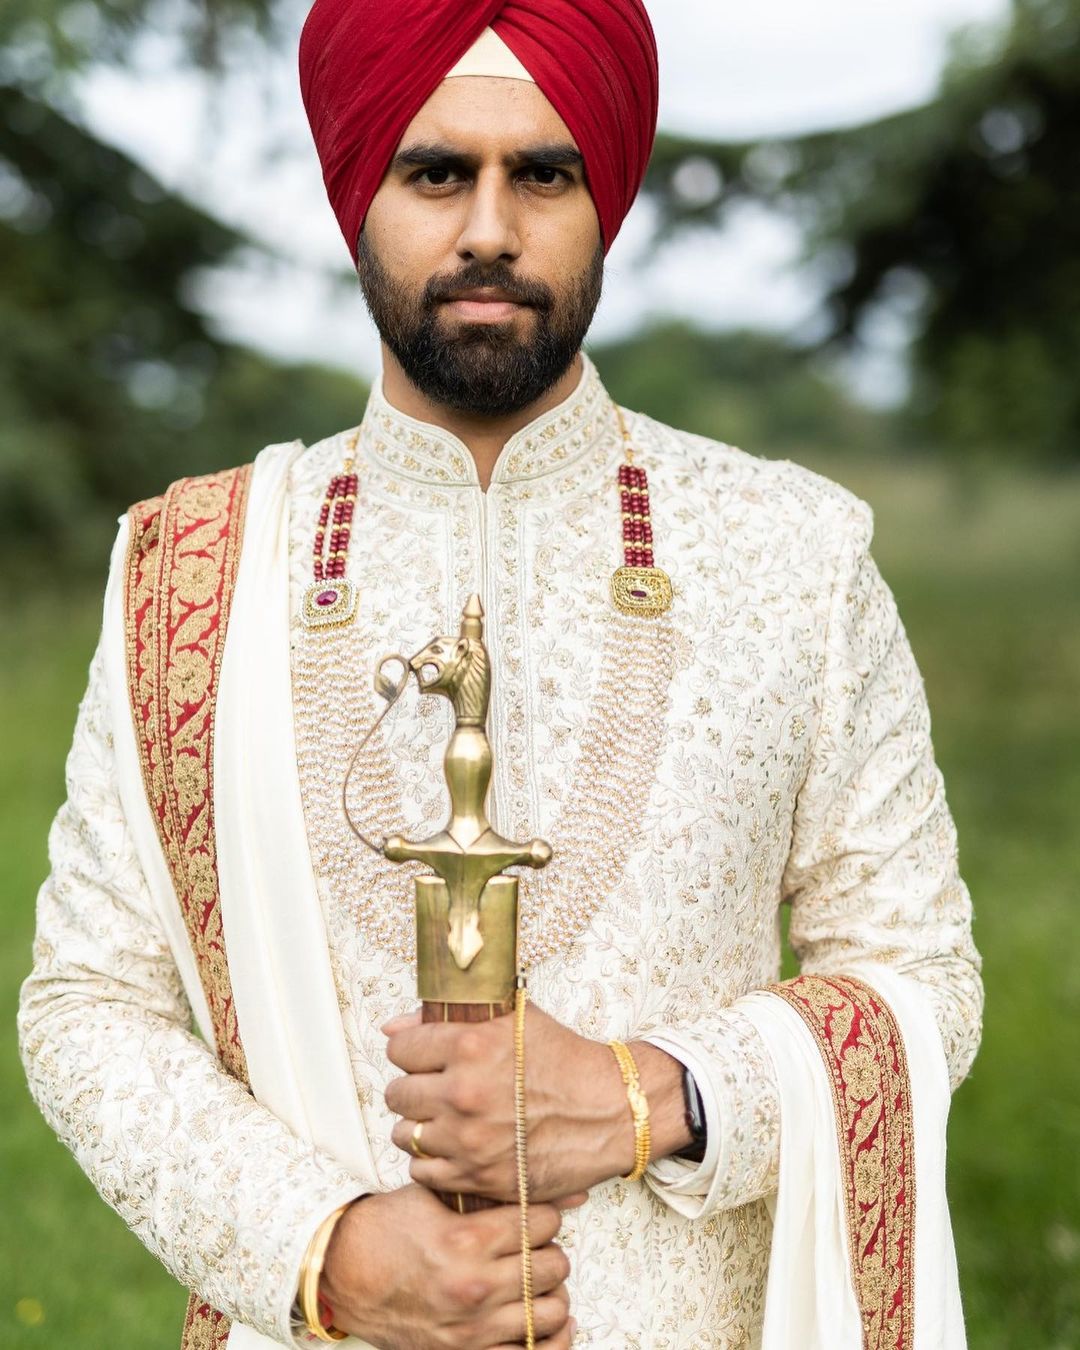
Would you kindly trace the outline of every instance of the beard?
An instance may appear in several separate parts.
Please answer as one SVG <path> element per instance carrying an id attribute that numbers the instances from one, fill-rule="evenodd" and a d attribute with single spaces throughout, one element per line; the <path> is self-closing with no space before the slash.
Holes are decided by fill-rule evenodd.
<path id="1" fill-rule="evenodd" d="M 388 274 L 361 231 L 356 268 L 365 302 L 380 335 L 411 381 L 432 402 L 467 415 L 494 417 L 516 414 L 542 398 L 567 371 L 581 347 L 598 304 L 602 290 L 604 253 L 599 245 L 587 269 L 558 294 L 542 282 L 522 278 L 503 262 L 487 266 L 474 261 L 453 275 L 434 275 L 418 297 Z M 514 322 L 447 325 L 440 312 L 441 305 L 457 292 L 484 286 L 497 287 L 509 298 L 532 309 L 528 335 L 519 337 Z"/>

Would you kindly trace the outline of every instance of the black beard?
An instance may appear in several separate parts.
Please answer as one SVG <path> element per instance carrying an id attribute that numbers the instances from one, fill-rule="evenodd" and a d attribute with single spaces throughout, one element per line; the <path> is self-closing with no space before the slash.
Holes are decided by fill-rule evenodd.
<path id="1" fill-rule="evenodd" d="M 568 370 L 583 342 L 600 299 L 605 255 L 599 246 L 586 272 L 559 298 L 547 285 L 519 277 L 503 262 L 488 267 L 474 261 L 452 276 L 433 276 L 418 299 L 388 275 L 361 232 L 356 267 L 365 302 L 380 335 L 414 385 L 432 402 L 467 415 L 497 417 L 516 414 L 542 398 Z M 454 293 L 483 286 L 497 287 L 513 300 L 533 308 L 535 316 L 531 337 L 520 339 L 509 324 L 473 324 L 449 333 L 440 321 L 439 306 Z"/>

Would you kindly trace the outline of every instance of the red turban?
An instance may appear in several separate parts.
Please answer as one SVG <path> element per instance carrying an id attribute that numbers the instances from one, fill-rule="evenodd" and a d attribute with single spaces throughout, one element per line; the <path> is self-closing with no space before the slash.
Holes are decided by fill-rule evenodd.
<path id="1" fill-rule="evenodd" d="M 642 183 L 655 136 L 658 94 L 657 52 L 654 35 L 642 0 L 315 0 L 299 43 L 301 88 L 331 203 L 354 261 L 362 222 L 405 130 L 438 85 L 489 25 L 528 71 L 569 128 L 582 154 L 605 245 L 609 249 Z"/>

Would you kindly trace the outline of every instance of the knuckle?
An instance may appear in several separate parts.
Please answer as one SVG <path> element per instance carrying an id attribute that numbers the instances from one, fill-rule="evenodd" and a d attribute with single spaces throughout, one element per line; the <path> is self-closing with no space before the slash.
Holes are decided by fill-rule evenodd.
<path id="1" fill-rule="evenodd" d="M 448 1236 L 447 1243 L 453 1255 L 462 1261 L 473 1261 L 479 1256 L 484 1246 L 484 1235 L 481 1225 L 472 1223 L 461 1223 L 454 1226 Z"/>
<path id="2" fill-rule="evenodd" d="M 472 1312 L 482 1306 L 491 1291 L 487 1281 L 473 1274 L 465 1274 L 452 1277 L 447 1285 L 446 1292 L 450 1305 L 465 1312 Z"/>
<path id="3" fill-rule="evenodd" d="M 484 1111 L 486 1094 L 481 1083 L 470 1076 L 458 1075 L 449 1089 L 449 1104 L 460 1114 L 468 1116 L 479 1115 Z"/>
<path id="4" fill-rule="evenodd" d="M 459 1034 L 457 1044 L 457 1050 L 459 1057 L 466 1060 L 474 1061 L 484 1058 L 484 1037 L 477 1029 L 469 1028 Z"/>

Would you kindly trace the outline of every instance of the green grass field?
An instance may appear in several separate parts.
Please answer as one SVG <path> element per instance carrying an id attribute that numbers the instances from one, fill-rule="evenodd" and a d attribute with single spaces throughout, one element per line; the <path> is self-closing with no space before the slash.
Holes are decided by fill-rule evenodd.
<path id="1" fill-rule="evenodd" d="M 963 870 L 974 896 L 988 997 L 984 1044 L 973 1073 L 956 1098 L 951 1129 L 950 1186 L 972 1350 L 1078 1350 L 1080 1346 L 1080 965 L 1072 926 L 1080 901 L 1080 478 L 1014 476 L 1001 471 L 955 478 L 936 466 L 818 461 L 806 460 L 866 497 L 877 510 L 876 557 L 893 587 L 926 680 L 934 721 L 935 743 L 959 829 Z M 44 875 L 46 830 L 63 792 L 62 764 L 98 623 L 98 600 L 81 594 L 6 603 L 0 680 L 0 909 L 8 936 L 0 951 L 0 1006 L 7 1031 L 0 1045 L 0 1163 L 5 1184 L 0 1235 L 0 1345 L 173 1350 L 186 1297 L 104 1205 L 38 1116 L 27 1094 L 15 1049 L 14 1014 L 19 982 L 28 968 L 35 889 Z"/>

